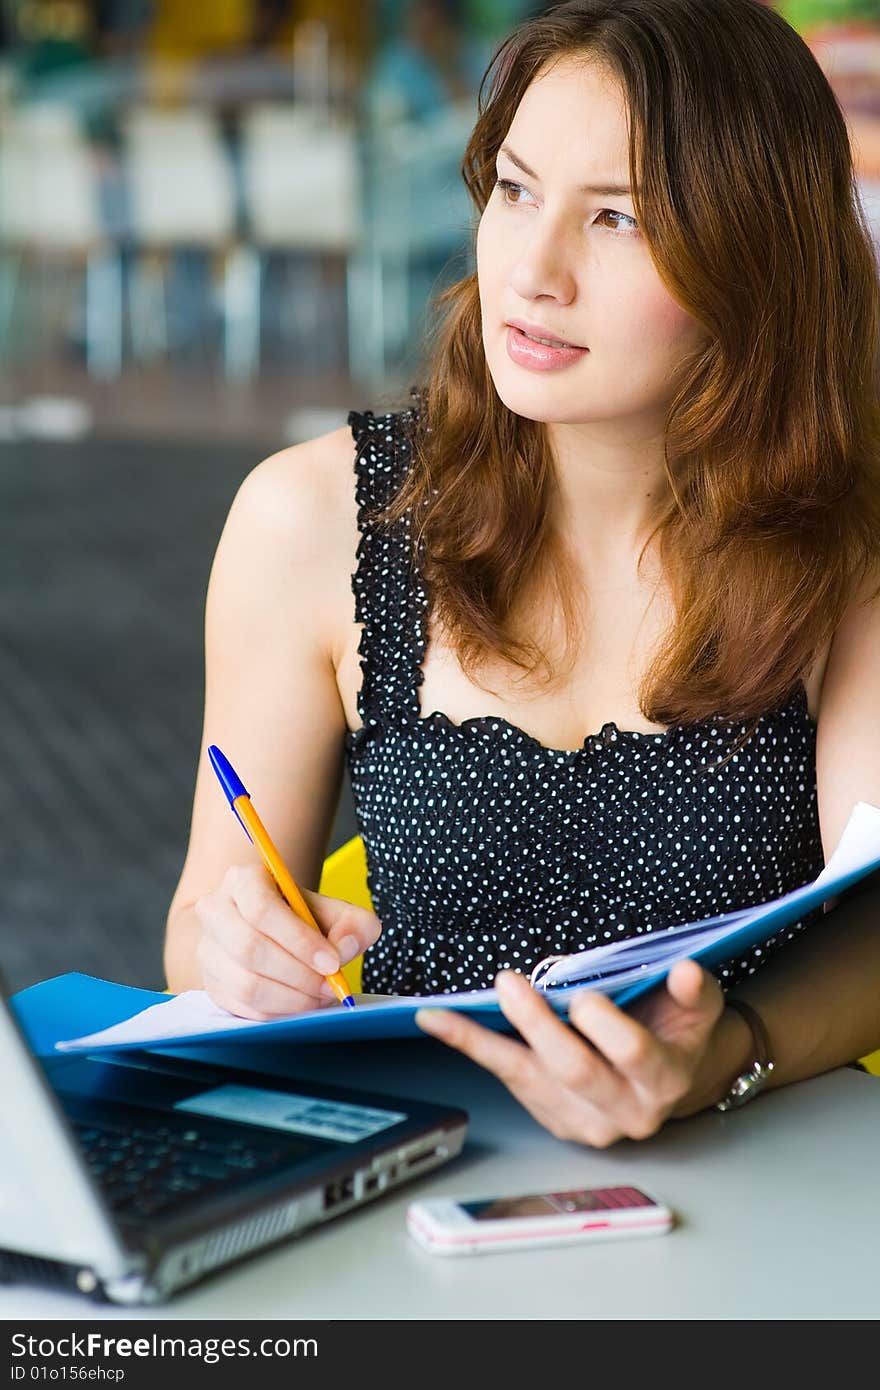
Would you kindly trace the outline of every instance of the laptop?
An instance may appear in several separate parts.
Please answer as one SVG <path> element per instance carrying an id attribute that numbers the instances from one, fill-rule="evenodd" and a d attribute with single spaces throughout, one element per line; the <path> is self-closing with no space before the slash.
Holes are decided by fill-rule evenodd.
<path id="1" fill-rule="evenodd" d="M 457 1108 L 145 1052 L 114 1055 L 37 1057 L 17 1021 L 0 980 L 0 1058 L 8 1123 L 0 1149 L 0 1278 L 70 1289 L 100 1300 L 129 1305 L 154 1303 L 249 1255 L 359 1207 L 449 1161 L 462 1150 L 468 1114 Z"/>

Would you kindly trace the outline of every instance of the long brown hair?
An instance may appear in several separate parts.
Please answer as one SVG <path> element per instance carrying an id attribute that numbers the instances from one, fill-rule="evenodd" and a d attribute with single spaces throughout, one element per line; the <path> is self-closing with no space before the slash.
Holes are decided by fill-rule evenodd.
<path id="1" fill-rule="evenodd" d="M 667 290 L 706 330 L 707 345 L 691 357 L 667 413 L 664 462 L 672 498 L 654 531 L 675 617 L 639 691 L 643 714 L 659 724 L 688 723 L 713 715 L 750 720 L 789 697 L 832 635 L 854 593 L 874 571 L 880 548 L 880 281 L 870 232 L 858 199 L 846 124 L 831 88 L 807 46 L 780 16 L 753 0 L 571 0 L 521 24 L 497 49 L 481 84 L 476 122 L 461 170 L 478 215 L 495 186 L 494 159 L 529 83 L 550 60 L 574 54 L 604 65 L 623 85 L 630 114 L 630 173 L 639 225 Z M 438 321 L 413 427 L 413 468 L 385 516 L 390 522 L 407 511 L 431 603 L 463 667 L 475 679 L 487 657 L 502 658 L 531 679 L 547 661 L 540 642 L 515 630 L 518 605 L 538 573 L 555 576 L 567 623 L 565 563 L 551 514 L 556 469 L 543 425 L 511 413 L 496 394 L 483 351 L 477 276 L 469 273 L 435 300 Z"/>

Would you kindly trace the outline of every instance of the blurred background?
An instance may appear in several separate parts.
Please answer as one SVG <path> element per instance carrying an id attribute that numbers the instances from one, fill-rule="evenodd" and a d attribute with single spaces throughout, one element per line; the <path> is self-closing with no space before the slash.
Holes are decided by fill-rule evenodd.
<path id="1" fill-rule="evenodd" d="M 211 559 L 229 504 L 244 475 L 266 454 L 344 423 L 350 408 L 395 409 L 420 377 L 431 296 L 471 268 L 471 212 L 458 169 L 475 116 L 480 78 L 498 42 L 522 19 L 548 7 L 517 0 L 55 0 L 0 0 L 0 803 L 0 967 L 12 989 L 69 969 L 161 989 L 163 924 L 185 851 L 201 717 L 203 603 Z M 849 120 L 864 205 L 880 244 L 880 0 L 780 0 L 776 7 L 802 33 L 829 76 Z M 329 845 L 333 849 L 356 830 L 345 788 Z"/>

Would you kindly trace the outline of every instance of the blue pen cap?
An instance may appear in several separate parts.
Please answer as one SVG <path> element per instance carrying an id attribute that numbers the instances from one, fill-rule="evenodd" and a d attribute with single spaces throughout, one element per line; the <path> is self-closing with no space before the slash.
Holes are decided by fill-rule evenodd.
<path id="1" fill-rule="evenodd" d="M 219 748 L 213 744 L 208 747 L 208 755 L 213 768 L 231 806 L 238 796 L 249 796 L 246 788 L 228 760 Z"/>

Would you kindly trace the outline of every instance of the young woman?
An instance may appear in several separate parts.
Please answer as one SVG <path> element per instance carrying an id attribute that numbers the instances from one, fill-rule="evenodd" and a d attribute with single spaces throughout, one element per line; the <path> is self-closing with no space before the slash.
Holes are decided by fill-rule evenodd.
<path id="1" fill-rule="evenodd" d="M 852 900 L 711 976 L 689 960 L 627 1014 L 599 995 L 580 996 L 565 1024 L 527 983 L 538 959 L 758 902 L 811 880 L 834 848 L 856 800 L 880 804 L 880 606 L 875 561 L 880 549 L 880 292 L 841 113 L 813 56 L 790 27 L 753 0 L 578 0 L 522 24 L 494 55 L 462 171 L 477 210 L 476 272 L 442 296 L 443 320 L 424 385 L 402 410 L 350 415 L 350 426 L 269 457 L 242 485 L 219 546 L 208 595 L 205 736 L 229 752 L 299 882 L 317 885 L 346 757 L 378 915 L 312 894 L 324 943 L 280 901 L 200 758 L 189 852 L 169 916 L 166 962 L 170 988 L 204 987 L 226 1009 L 263 1020 L 331 1000 L 323 976 L 365 950 L 364 989 L 379 992 L 444 992 L 494 983 L 521 1041 L 440 1010 L 419 1015 L 425 1029 L 493 1070 L 553 1133 L 597 1146 L 654 1133 L 665 1120 L 718 1102 L 754 1058 L 756 1015 L 768 1031 L 776 1086 L 842 1064 L 880 1045 L 880 934 L 875 899 Z"/>

